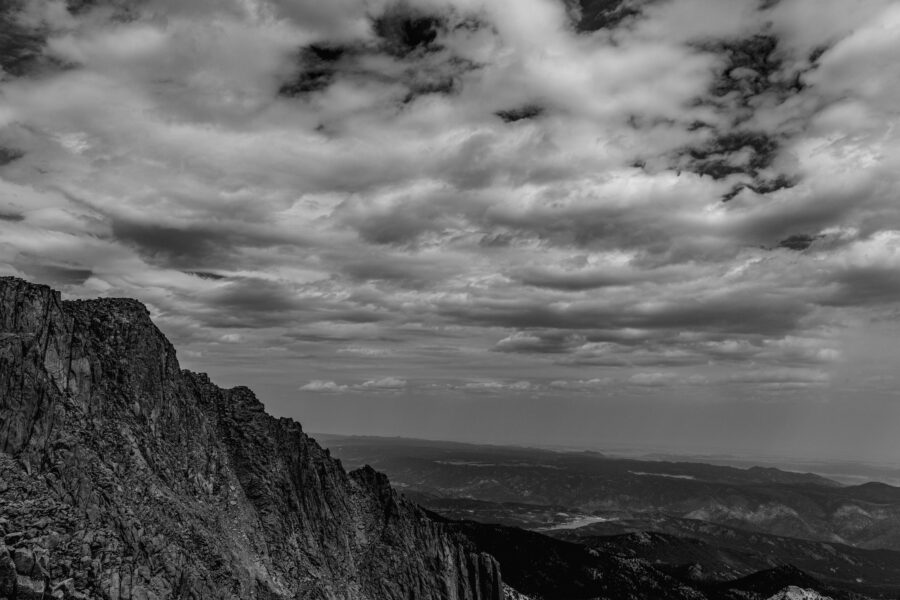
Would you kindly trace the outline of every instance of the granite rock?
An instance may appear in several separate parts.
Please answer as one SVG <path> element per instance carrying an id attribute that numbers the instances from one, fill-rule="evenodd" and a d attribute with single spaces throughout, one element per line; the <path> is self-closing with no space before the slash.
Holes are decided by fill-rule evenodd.
<path id="1" fill-rule="evenodd" d="M 58 292 L 14 278 L 0 278 L 0 482 L 0 598 L 99 598 L 125 600 L 179 598 L 353 600 L 499 600 L 504 594 L 497 562 L 443 522 L 437 522 L 390 487 L 387 477 L 368 468 L 349 473 L 292 420 L 272 418 L 248 388 L 219 389 L 207 376 L 180 369 L 174 348 L 156 327 L 142 303 L 125 299 L 62 301 Z"/>

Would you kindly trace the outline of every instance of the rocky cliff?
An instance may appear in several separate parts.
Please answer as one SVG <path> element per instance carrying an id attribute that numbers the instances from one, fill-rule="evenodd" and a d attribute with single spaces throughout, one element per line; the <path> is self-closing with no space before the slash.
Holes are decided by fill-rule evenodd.
<path id="1" fill-rule="evenodd" d="M 58 292 L 13 278 L 0 278 L 0 598 L 106 598 L 110 599 L 233 598 L 336 600 L 497 600 L 503 596 L 499 570 L 495 560 L 397 494 L 382 475 L 368 467 L 349 473 L 292 420 L 271 418 L 248 388 L 219 389 L 204 375 L 180 370 L 173 347 L 153 324 L 143 304 L 130 300 L 61 301 Z"/>

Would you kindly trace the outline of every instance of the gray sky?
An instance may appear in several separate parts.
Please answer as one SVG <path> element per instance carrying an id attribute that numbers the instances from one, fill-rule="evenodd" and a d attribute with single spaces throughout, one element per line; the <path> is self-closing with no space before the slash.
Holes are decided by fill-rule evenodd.
<path id="1" fill-rule="evenodd" d="M 407 4 L 383 0 L 147 0 L 143 2 L 32 0 L 0 9 L 9 42 L 0 55 L 0 271 L 53 285 L 71 297 L 132 296 L 144 301 L 188 368 L 209 372 L 222 385 L 249 384 L 276 414 L 296 417 L 310 430 L 529 443 L 589 444 L 626 443 L 680 449 L 867 458 L 900 457 L 897 339 L 900 290 L 900 66 L 900 4 L 885 0 L 422 0 Z"/>

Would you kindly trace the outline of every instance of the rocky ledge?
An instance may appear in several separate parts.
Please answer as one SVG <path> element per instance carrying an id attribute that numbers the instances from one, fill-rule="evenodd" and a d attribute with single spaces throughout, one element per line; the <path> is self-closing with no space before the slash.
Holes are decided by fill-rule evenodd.
<path id="1" fill-rule="evenodd" d="M 368 467 L 349 473 L 292 420 L 272 418 L 248 388 L 220 389 L 205 376 L 180 369 L 174 348 L 153 324 L 145 307 L 132 299 L 61 301 L 58 291 L 13 278 L 0 278 L 0 599 L 77 598 L 131 599 L 206 598 L 345 600 L 500 600 L 504 594 L 497 561 L 393 491 L 385 476 Z"/>

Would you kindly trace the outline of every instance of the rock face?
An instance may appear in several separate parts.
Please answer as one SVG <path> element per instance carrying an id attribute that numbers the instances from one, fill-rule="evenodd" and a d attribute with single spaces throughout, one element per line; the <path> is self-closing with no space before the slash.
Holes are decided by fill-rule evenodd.
<path id="1" fill-rule="evenodd" d="M 300 598 L 312 600 L 500 600 L 504 594 L 497 561 L 396 493 L 383 475 L 367 467 L 349 474 L 294 421 L 270 417 L 248 388 L 219 389 L 204 375 L 180 370 L 173 347 L 153 324 L 143 304 L 130 300 L 61 301 L 58 292 L 13 278 L 0 278 L 0 598 L 105 598 L 113 600 L 167 598 Z"/>
<path id="2" fill-rule="evenodd" d="M 817 591 L 801 588 L 794 586 L 789 586 L 775 595 L 771 596 L 768 600 L 832 600 L 829 597 L 821 595 Z"/>

